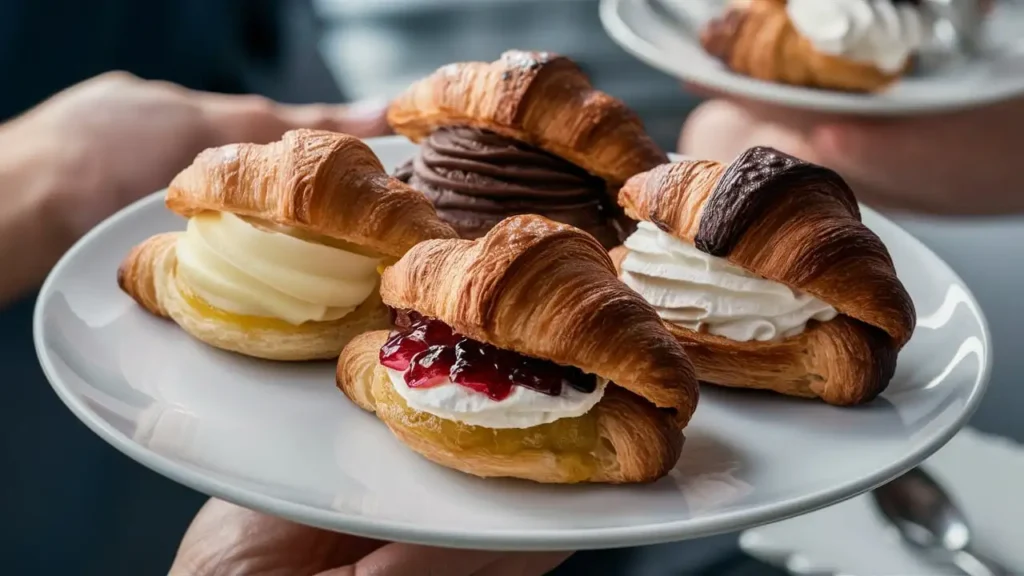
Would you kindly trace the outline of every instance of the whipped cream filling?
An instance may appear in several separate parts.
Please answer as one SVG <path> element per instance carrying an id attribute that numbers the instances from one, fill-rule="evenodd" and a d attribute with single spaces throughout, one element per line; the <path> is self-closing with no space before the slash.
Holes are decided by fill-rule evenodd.
<path id="1" fill-rule="evenodd" d="M 409 407 L 444 419 L 492 429 L 523 429 L 553 422 L 560 419 L 582 416 L 597 404 L 603 396 L 608 381 L 599 377 L 594 392 L 583 393 L 563 383 L 561 396 L 551 396 L 520 386 L 514 386 L 511 395 L 500 401 L 493 400 L 486 395 L 457 384 L 449 379 L 438 385 L 427 388 L 410 388 L 405 381 L 403 372 L 386 368 L 388 376 L 397 393 L 405 400 Z"/>
<path id="2" fill-rule="evenodd" d="M 312 321 L 327 321 L 343 318 L 374 292 L 379 280 L 377 269 L 380 260 L 332 246 L 303 239 L 301 232 L 282 227 L 261 226 L 231 213 L 206 212 L 192 217 L 176 245 L 177 274 L 196 295 L 214 307 L 233 314 L 275 318 L 297 325 Z"/>
<path id="3" fill-rule="evenodd" d="M 909 57 L 923 46 L 930 36 L 930 25 L 919 7 L 906 3 L 895 3 L 891 0 L 789 0 L 786 7 L 790 20 L 799 33 L 808 39 L 821 52 L 876 66 L 885 73 L 895 74 L 904 67 Z"/>
<path id="4" fill-rule="evenodd" d="M 649 222 L 641 222 L 636 231 L 624 243 L 629 252 L 622 262 L 622 280 L 650 303 L 664 320 L 695 331 L 704 331 L 736 341 L 767 341 L 781 339 L 802 333 L 809 321 L 829 321 L 838 314 L 834 308 L 810 295 L 796 291 L 783 284 L 757 276 L 723 259 L 704 253 L 693 246 L 662 231 Z"/>

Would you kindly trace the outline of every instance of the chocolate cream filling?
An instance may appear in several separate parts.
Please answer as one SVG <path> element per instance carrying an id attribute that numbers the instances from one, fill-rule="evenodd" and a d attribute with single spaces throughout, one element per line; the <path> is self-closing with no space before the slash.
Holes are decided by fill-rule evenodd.
<path id="1" fill-rule="evenodd" d="M 434 203 L 440 217 L 454 226 L 463 238 L 480 238 L 502 219 L 519 214 L 537 214 L 587 231 L 607 248 L 619 245 L 620 238 L 604 180 L 559 157 L 516 140 L 483 130 L 464 127 L 450 127 L 436 130 L 422 143 L 419 154 L 395 171 L 395 177 L 424 193 Z"/>

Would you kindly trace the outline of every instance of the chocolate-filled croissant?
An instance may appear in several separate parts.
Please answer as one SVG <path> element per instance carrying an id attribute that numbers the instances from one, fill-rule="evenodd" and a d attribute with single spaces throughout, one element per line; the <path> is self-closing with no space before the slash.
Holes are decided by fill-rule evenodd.
<path id="1" fill-rule="evenodd" d="M 682 432 L 697 405 L 698 391 L 692 364 L 650 306 L 618 280 L 608 255 L 593 237 L 577 229 L 533 215 L 507 218 L 478 240 L 429 240 L 418 245 L 382 274 L 381 294 L 385 303 L 397 311 L 396 332 L 372 332 L 353 339 L 340 356 L 337 374 L 338 387 L 357 405 L 376 414 L 404 444 L 436 463 L 482 477 L 506 476 L 551 483 L 602 482 L 616 483 L 652 481 L 666 474 L 677 462 L 683 442 Z"/>
<path id="2" fill-rule="evenodd" d="M 571 59 L 550 53 L 509 51 L 493 62 L 467 62 L 447 65 L 409 88 L 389 106 L 388 120 L 395 131 L 422 145 L 417 155 L 396 172 L 396 176 L 426 194 L 435 204 L 442 219 L 452 224 L 463 238 L 479 238 L 505 217 L 533 212 L 582 229 L 596 237 L 607 248 L 617 245 L 635 224 L 624 217 L 615 200 L 617 190 L 628 177 L 667 161 L 667 157 L 647 135 L 639 118 L 622 102 L 593 88 L 587 77 Z"/>
<path id="3" fill-rule="evenodd" d="M 276 360 L 334 359 L 354 335 L 391 326 L 388 309 L 381 303 L 378 292 L 380 265 L 394 261 L 420 240 L 455 237 L 455 231 L 438 219 L 432 205 L 419 193 L 387 175 L 374 153 L 356 137 L 326 131 L 300 130 L 285 133 L 282 140 L 265 145 L 236 144 L 205 150 L 170 183 L 166 198 L 168 208 L 189 220 L 186 231 L 155 235 L 133 249 L 116 273 L 119 286 L 149 312 L 175 321 L 188 333 L 209 345 L 255 357 Z"/>
<path id="4" fill-rule="evenodd" d="M 874 92 L 884 88 L 907 73 L 914 56 L 930 34 L 930 23 L 915 2 L 855 0 L 841 3 L 826 0 L 733 0 L 721 16 L 710 21 L 701 32 L 701 42 L 704 49 L 735 72 L 763 80 L 793 85 L 853 92 Z"/>
<path id="5" fill-rule="evenodd" d="M 913 303 L 897 276 L 888 251 L 879 238 L 861 223 L 859 208 L 852 191 L 837 173 L 766 147 L 751 148 L 729 165 L 708 161 L 685 161 L 664 165 L 633 177 L 623 188 L 619 199 L 628 214 L 641 221 L 637 232 L 611 254 L 624 282 L 646 297 L 687 350 L 701 380 L 725 386 L 766 389 L 797 396 L 816 397 L 838 406 L 865 403 L 883 391 L 894 374 L 898 352 L 907 343 L 917 322 Z"/>

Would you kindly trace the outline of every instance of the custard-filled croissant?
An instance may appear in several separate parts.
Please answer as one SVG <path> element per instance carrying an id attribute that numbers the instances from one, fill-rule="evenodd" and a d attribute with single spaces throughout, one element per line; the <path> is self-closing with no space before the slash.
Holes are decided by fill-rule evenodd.
<path id="1" fill-rule="evenodd" d="M 890 255 L 880 239 L 861 223 L 859 208 L 851 190 L 836 172 L 804 162 L 768 147 L 750 148 L 729 165 L 706 161 L 686 161 L 667 164 L 633 177 L 623 188 L 619 199 L 628 214 L 641 221 L 636 232 L 612 255 L 623 281 L 651 303 L 693 360 L 700 380 L 727 386 L 766 389 L 796 396 L 816 397 L 835 405 L 851 405 L 869 401 L 882 392 L 893 375 L 898 352 L 909 339 L 917 322 L 913 303 L 896 274 Z"/>
<path id="2" fill-rule="evenodd" d="M 701 42 L 705 50 L 738 73 L 764 80 L 794 85 L 855 92 L 872 92 L 884 88 L 906 73 L 913 57 L 930 36 L 931 24 L 914 0 L 757 0 L 734 0 L 723 15 L 707 24 L 701 35 Z"/>
<path id="3" fill-rule="evenodd" d="M 432 206 L 418 192 L 387 176 L 375 154 L 356 137 L 324 131 L 298 130 L 285 133 L 282 140 L 265 145 L 237 144 L 206 150 L 171 182 L 166 197 L 167 208 L 188 219 L 187 231 L 156 235 L 134 248 L 118 269 L 118 285 L 150 313 L 175 320 L 189 334 L 212 346 L 255 357 L 276 360 L 334 359 L 353 335 L 390 326 L 390 313 L 378 298 L 379 266 L 392 262 L 420 240 L 455 237 L 455 231 L 438 219 Z"/>
<path id="4" fill-rule="evenodd" d="M 591 235 L 536 215 L 507 218 L 479 240 L 431 240 L 418 245 L 382 274 L 381 296 L 396 311 L 398 330 L 367 333 L 354 339 L 341 354 L 336 377 L 340 389 L 357 405 L 376 414 L 402 442 L 433 462 L 481 477 L 514 477 L 549 483 L 603 482 L 616 483 L 653 481 L 667 473 L 679 458 L 685 428 L 697 404 L 698 390 L 691 363 L 650 305 L 617 280 L 609 256 Z"/>
<path id="5" fill-rule="evenodd" d="M 629 177 L 669 160 L 646 133 L 640 119 L 620 101 L 593 88 L 585 74 L 570 59 L 548 53 L 509 51 L 493 62 L 469 62 L 446 65 L 409 88 L 390 105 L 387 118 L 395 131 L 422 145 L 418 153 L 395 174 L 429 196 L 443 219 L 452 224 L 465 239 L 480 238 L 493 226 L 510 215 L 533 213 L 580 228 L 594 235 L 607 249 L 617 245 L 636 225 L 623 217 L 614 197 L 618 189 Z"/>

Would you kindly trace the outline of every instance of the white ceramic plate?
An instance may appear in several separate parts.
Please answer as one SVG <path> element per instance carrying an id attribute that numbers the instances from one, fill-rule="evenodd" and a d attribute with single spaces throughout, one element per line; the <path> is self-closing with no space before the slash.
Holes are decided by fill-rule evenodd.
<path id="1" fill-rule="evenodd" d="M 870 496 L 863 495 L 838 505 L 806 515 L 746 531 L 740 537 L 740 546 L 746 552 L 762 560 L 782 567 L 799 576 L 830 574 L 855 576 L 952 575 L 962 574 L 955 567 L 934 565 L 919 553 L 901 542 L 898 535 L 878 512 Z M 944 487 L 962 510 L 970 525 L 972 545 L 987 556 L 1002 563 L 1014 574 L 1024 574 L 1024 525 L 1019 521 L 1024 515 L 1024 499 L 1020 498 L 1020 487 L 1024 479 L 1024 448 L 1011 440 L 965 428 L 923 465 Z"/>
<path id="2" fill-rule="evenodd" d="M 601 18 L 606 30 L 617 43 L 644 62 L 682 80 L 736 96 L 797 108 L 863 115 L 904 115 L 975 107 L 1024 94 L 1024 6 L 1014 3 L 1001 5 L 994 11 L 987 28 L 987 48 L 983 56 L 971 61 L 952 64 L 926 75 L 908 77 L 880 94 L 862 95 L 790 86 L 758 80 L 731 72 L 715 59 L 706 54 L 700 45 L 694 22 L 706 17 L 700 0 L 660 0 L 664 7 L 678 14 L 687 9 L 702 8 L 689 25 L 681 25 L 655 11 L 648 0 L 602 0 L 600 8 Z"/>
<path id="3" fill-rule="evenodd" d="M 644 486 L 545 486 L 512 480 L 482 480 L 430 464 L 393 438 L 382 422 L 353 406 L 334 386 L 334 365 L 327 363 L 300 365 L 262 362 L 215 350 L 190 338 L 173 324 L 148 315 L 116 288 L 116 266 L 133 245 L 156 233 L 184 228 L 184 222 L 163 207 L 161 194 L 154 194 L 119 212 L 83 238 L 56 266 L 39 294 L 34 330 L 39 359 L 55 390 L 72 411 L 97 434 L 136 461 L 199 491 L 312 525 L 382 538 L 450 546 L 504 549 L 576 549 L 633 545 L 685 539 L 749 527 L 813 510 L 865 491 L 912 467 L 947 441 L 977 406 L 988 378 L 990 350 L 986 324 L 972 295 L 959 278 L 925 246 L 876 213 L 865 208 L 864 219 L 887 243 L 921 317 L 916 333 L 901 356 L 896 377 L 882 399 L 854 410 L 762 394 L 705 388 L 678 466 L 663 480 Z M 400 138 L 370 141 L 386 166 L 391 167 L 413 154 L 413 146 Z"/>

